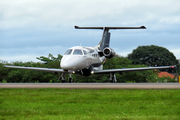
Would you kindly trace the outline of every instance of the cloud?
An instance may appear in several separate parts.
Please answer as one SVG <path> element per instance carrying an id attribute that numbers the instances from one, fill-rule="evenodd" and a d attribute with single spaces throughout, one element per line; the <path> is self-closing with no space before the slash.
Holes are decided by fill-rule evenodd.
<path id="1" fill-rule="evenodd" d="M 99 1 L 93 0 L 84 0 L 86 1 L 79 0 L 73 1 L 75 0 L 65 0 L 67 1 L 59 0 L 52 0 L 54 1 L 46 0 L 30 0 L 32 1 L 24 0 L 20 0 L 16 1 L 12 0 L 2 1 L 1 6 L 4 6 L 0 9 L 3 13 L 2 18 L 2 22 L 0 26 L 4 28 L 10 28 L 29 27 L 33 26 L 40 27 L 47 26 L 51 27 L 60 26 L 67 26 L 77 24 L 85 25 L 89 24 L 94 25 L 104 25 L 108 24 L 133 25 L 143 23 L 150 23 L 155 22 L 174 23 L 178 24 L 180 20 L 176 12 L 180 10 L 180 2 L 177 0 L 168 0 L 164 1 L 160 0 L 158 1 L 154 0 L 150 1 L 138 0 L 134 1 L 124 0 L 97 0 Z"/>
<path id="2" fill-rule="evenodd" d="M 125 54 L 141 45 L 150 45 L 152 44 L 167 47 L 170 45 L 177 49 L 180 45 L 178 41 L 180 29 L 180 0 L 150 0 L 152 1 L 144 0 L 138 0 L 134 1 L 130 0 L 81 0 L 32 0 L 5 0 L 0 2 L 0 51 L 1 59 L 10 55 L 8 60 L 13 60 L 12 53 L 15 57 L 17 55 L 20 60 L 24 60 L 29 57 L 22 57 L 28 53 L 31 57 L 48 54 L 48 53 L 57 54 L 58 52 L 62 54 L 70 47 L 82 44 L 84 46 L 93 46 L 97 45 L 101 38 L 102 34 L 102 30 L 76 30 L 72 27 L 75 25 L 84 26 L 139 26 L 144 25 L 148 28 L 145 30 L 111 30 L 111 45 L 117 52 L 124 51 L 120 54 Z M 180 58 L 179 53 L 176 57 Z M 60 51 L 61 48 L 63 52 Z"/>
<path id="3" fill-rule="evenodd" d="M 47 57 L 49 53 L 53 54 L 56 58 L 58 54 L 59 54 L 63 55 L 64 53 L 67 49 L 61 46 L 48 46 L 44 47 L 30 47 L 20 48 L 4 49 L 0 49 L 0 50 L 5 52 L 1 53 L 1 57 L 0 59 L 3 60 L 10 62 L 16 61 L 20 61 L 24 62 L 31 61 L 38 62 L 40 61 L 36 59 L 36 57 L 45 56 Z"/>

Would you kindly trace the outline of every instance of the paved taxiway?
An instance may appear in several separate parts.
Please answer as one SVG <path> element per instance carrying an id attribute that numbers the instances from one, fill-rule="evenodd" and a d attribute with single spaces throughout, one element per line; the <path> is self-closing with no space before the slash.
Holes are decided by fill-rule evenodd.
<path id="1" fill-rule="evenodd" d="M 0 88 L 60 88 L 77 89 L 180 89 L 180 83 L 0 83 Z"/>

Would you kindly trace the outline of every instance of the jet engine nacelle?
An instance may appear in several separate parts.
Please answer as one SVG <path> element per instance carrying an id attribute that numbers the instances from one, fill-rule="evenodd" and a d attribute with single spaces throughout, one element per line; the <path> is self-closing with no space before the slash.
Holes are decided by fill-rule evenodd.
<path id="1" fill-rule="evenodd" d="M 111 58 L 116 54 L 114 50 L 108 47 L 106 47 L 105 49 L 104 47 L 103 53 L 106 58 Z"/>

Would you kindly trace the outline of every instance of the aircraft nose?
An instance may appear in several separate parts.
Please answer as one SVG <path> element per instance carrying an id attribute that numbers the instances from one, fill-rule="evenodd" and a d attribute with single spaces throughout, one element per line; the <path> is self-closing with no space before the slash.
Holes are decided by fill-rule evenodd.
<path id="1" fill-rule="evenodd" d="M 65 70 L 68 70 L 73 68 L 73 65 L 68 63 L 68 64 L 64 62 L 62 63 L 61 61 L 61 68 Z"/>
<path id="2" fill-rule="evenodd" d="M 63 57 L 60 64 L 61 68 L 65 70 L 75 69 L 75 63 L 71 61 L 73 60 L 69 57 Z"/>

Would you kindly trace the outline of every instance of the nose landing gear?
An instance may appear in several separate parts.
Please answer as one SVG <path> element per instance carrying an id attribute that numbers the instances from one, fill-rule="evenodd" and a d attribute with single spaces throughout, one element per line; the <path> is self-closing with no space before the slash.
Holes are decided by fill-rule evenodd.
<path id="1" fill-rule="evenodd" d="M 59 76 L 57 81 L 61 80 L 62 84 L 63 83 L 67 82 L 65 78 L 65 73 L 61 73 Z M 72 76 L 71 78 L 71 73 L 69 79 L 68 77 L 68 81 L 70 84 L 73 80 Z"/>
<path id="2" fill-rule="evenodd" d="M 68 79 L 68 80 L 70 84 L 73 80 L 72 76 L 71 78 L 71 73 L 70 76 Z"/>

